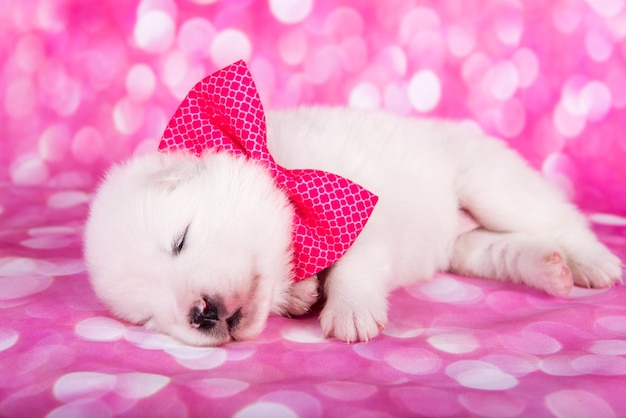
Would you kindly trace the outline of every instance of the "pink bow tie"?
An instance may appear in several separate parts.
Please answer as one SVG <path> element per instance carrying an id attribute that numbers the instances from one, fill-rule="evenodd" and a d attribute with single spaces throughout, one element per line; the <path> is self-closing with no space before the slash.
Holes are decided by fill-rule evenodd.
<path id="1" fill-rule="evenodd" d="M 333 174 L 317 170 L 288 170 L 278 165 L 267 150 L 265 118 L 261 102 L 246 64 L 239 61 L 211 75 L 195 85 L 181 104 L 168 124 L 158 150 L 186 150 L 201 156 L 205 150 L 228 151 L 261 162 L 267 166 L 279 187 L 285 191 L 296 208 L 293 233 L 294 269 L 294 281 L 302 280 L 317 273 L 333 264 L 347 251 L 364 227 L 377 200 L 376 196 L 349 180 Z"/>

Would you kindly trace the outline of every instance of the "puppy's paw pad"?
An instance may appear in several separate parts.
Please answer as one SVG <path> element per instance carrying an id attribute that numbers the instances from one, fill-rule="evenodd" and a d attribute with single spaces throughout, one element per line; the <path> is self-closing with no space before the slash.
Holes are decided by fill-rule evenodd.
<path id="1" fill-rule="evenodd" d="M 544 249 L 535 253 L 531 253 L 531 265 L 535 266 L 529 270 L 531 273 L 529 284 L 535 283 L 535 286 L 554 296 L 561 297 L 567 297 L 570 293 L 573 286 L 573 279 L 571 271 L 565 263 L 565 257 L 558 251 L 550 249 Z"/>
<path id="2" fill-rule="evenodd" d="M 292 316 L 297 316 L 302 315 L 310 311 L 311 307 L 316 303 L 319 298 L 318 281 L 317 276 L 312 276 L 304 280 L 295 283 L 290 286 L 286 309 L 288 314 Z"/>
<path id="3" fill-rule="evenodd" d="M 320 321 L 324 334 L 327 338 L 334 337 L 348 343 L 362 341 L 368 341 L 377 336 L 384 328 L 387 322 L 386 305 L 379 309 L 356 309 L 345 305 L 327 306 L 322 310 L 320 317 Z"/>
<path id="4" fill-rule="evenodd" d="M 565 264 L 560 264 L 558 274 L 551 274 L 545 277 L 545 283 L 546 285 L 545 290 L 548 294 L 559 297 L 568 297 L 573 287 L 573 280 L 571 272 L 569 268 Z"/>

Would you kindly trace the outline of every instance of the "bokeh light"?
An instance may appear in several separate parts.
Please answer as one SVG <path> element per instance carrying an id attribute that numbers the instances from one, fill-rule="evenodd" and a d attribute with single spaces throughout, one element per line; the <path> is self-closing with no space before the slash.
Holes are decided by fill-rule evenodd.
<path id="1" fill-rule="evenodd" d="M 621 114 L 626 108 L 626 5 L 624 0 L 561 0 L 553 2 L 505 0 L 431 3 L 426 1 L 398 0 L 376 3 L 338 3 L 327 0 L 241 0 L 223 3 L 213 0 L 137 0 L 121 4 L 104 0 L 92 9 L 75 0 L 24 2 L 11 1 L 11 7 L 0 16 L 3 39 L 0 107 L 6 118 L 0 177 L 22 179 L 29 177 L 43 183 L 82 176 L 82 185 L 95 179 L 89 168 L 101 168 L 158 139 L 168 118 L 192 85 L 213 71 L 240 59 L 247 60 L 267 108 L 314 104 L 327 104 L 386 110 L 407 116 L 432 116 L 473 121 L 486 132 L 508 141 L 538 167 L 555 151 L 569 159 L 573 165 L 590 167 L 567 181 L 573 199 L 591 208 L 626 211 L 626 199 L 619 197 L 626 175 L 617 156 L 624 155 L 626 123 Z"/>

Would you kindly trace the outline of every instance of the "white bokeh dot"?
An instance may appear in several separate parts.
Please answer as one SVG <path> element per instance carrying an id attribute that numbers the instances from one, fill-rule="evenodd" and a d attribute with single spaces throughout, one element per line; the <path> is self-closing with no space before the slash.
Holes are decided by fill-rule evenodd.
<path id="1" fill-rule="evenodd" d="M 583 116 L 574 114 L 565 107 L 562 102 L 559 102 L 554 110 L 553 117 L 553 122 L 555 127 L 560 134 L 567 138 L 577 137 L 584 129 L 586 125 L 586 121 Z"/>
<path id="2" fill-rule="evenodd" d="M 99 159 L 105 147 L 105 142 L 100 132 L 92 126 L 87 125 L 78 130 L 72 139 L 71 148 L 72 156 L 78 161 L 83 164 L 91 164 Z"/>
<path id="3" fill-rule="evenodd" d="M 228 360 L 228 355 L 225 349 L 217 347 L 197 347 L 185 345 L 174 339 L 166 335 L 148 330 L 144 327 L 127 327 L 124 332 L 124 338 L 142 348 L 152 350 L 162 350 L 172 356 L 181 365 L 192 370 L 208 370 L 216 368 L 224 364 Z"/>
<path id="4" fill-rule="evenodd" d="M 14 277 L 31 275 L 37 271 L 38 262 L 35 260 L 30 258 L 14 257 L 4 257 L 0 259 L 0 276 Z"/>
<path id="5" fill-rule="evenodd" d="M 306 76 L 308 81 L 314 84 L 323 84 L 336 73 L 342 54 L 336 46 L 330 45 L 319 48 L 309 56 L 305 58 L 304 64 Z"/>
<path id="6" fill-rule="evenodd" d="M 409 10 L 401 16 L 401 20 L 398 30 L 398 38 L 402 44 L 409 44 L 417 38 L 422 38 L 426 35 L 438 34 L 441 28 L 441 19 L 436 11 L 427 7 L 416 7 Z"/>
<path id="7" fill-rule="evenodd" d="M 81 191 L 75 191 L 68 190 L 57 192 L 51 195 L 47 201 L 47 205 L 52 208 L 59 209 L 63 209 L 73 207 L 82 204 L 86 203 L 90 200 L 90 196 L 86 193 Z"/>
<path id="8" fill-rule="evenodd" d="M 589 216 L 589 220 L 594 223 L 603 225 L 622 226 L 626 226 L 626 217 L 621 216 L 613 214 L 603 213 L 595 213 L 590 215 Z"/>
<path id="9" fill-rule="evenodd" d="M 513 54 L 512 61 L 516 66 L 519 77 L 519 86 L 523 88 L 531 86 L 537 78 L 539 71 L 539 60 L 536 54 L 531 50 L 527 48 L 521 48 Z"/>
<path id="10" fill-rule="evenodd" d="M 173 43 L 175 34 L 175 24 L 173 18 L 167 12 L 160 10 L 149 10 L 139 14 L 133 33 L 136 44 L 142 49 L 152 53 L 161 53 L 167 51 Z"/>
<path id="11" fill-rule="evenodd" d="M 478 302 L 484 297 L 481 289 L 475 286 L 463 283 L 456 279 L 448 276 L 442 276 L 440 275 L 431 280 L 417 284 L 417 285 L 408 287 L 407 290 L 413 296 L 419 298 L 424 298 L 440 302 L 455 303 L 465 303 L 472 304 Z"/>
<path id="12" fill-rule="evenodd" d="M 177 40 L 177 45 L 179 49 L 187 54 L 196 54 L 200 56 L 204 56 L 208 54 L 210 50 L 209 48 L 216 33 L 216 31 L 211 22 L 207 19 L 200 17 L 192 17 L 184 22 L 180 27 Z"/>
<path id="13" fill-rule="evenodd" d="M 527 405 L 523 398 L 515 397 L 506 393 L 496 392 L 475 391 L 463 393 L 459 396 L 459 400 L 462 405 L 472 413 L 478 416 L 486 418 L 508 418 L 519 417 L 525 410 Z"/>
<path id="14" fill-rule="evenodd" d="M 451 333 L 447 334 L 443 334 L 430 337 L 426 340 L 430 345 L 439 350 L 445 352 L 455 354 L 469 353 L 474 351 L 478 348 L 480 344 L 477 338 L 468 333 Z"/>
<path id="15" fill-rule="evenodd" d="M 286 388 L 265 394 L 258 400 L 264 402 L 269 402 L 284 405 L 288 407 L 298 414 L 298 416 L 303 417 L 319 418 L 322 417 L 322 403 L 317 393 L 313 394 L 307 393 L 301 391 L 291 390 Z"/>
<path id="16" fill-rule="evenodd" d="M 575 389 L 563 389 L 558 391 L 550 393 L 545 396 L 545 404 L 550 412 L 558 418 L 584 418 L 588 417 L 601 418 L 615 418 L 617 416 L 610 404 L 596 394 L 587 391 Z"/>
<path id="17" fill-rule="evenodd" d="M 72 372 L 63 375 L 57 379 L 53 386 L 52 391 L 56 399 L 62 402 L 69 402 L 87 397 L 92 398 L 98 398 L 111 391 L 115 388 L 116 383 L 116 379 L 115 375 L 105 373 L 93 372 Z"/>
<path id="18" fill-rule="evenodd" d="M 616 315 L 609 315 L 597 319 L 595 323 L 596 329 L 613 336 L 626 336 L 626 316 Z"/>
<path id="19" fill-rule="evenodd" d="M 14 184 L 30 186 L 43 184 L 47 181 L 50 175 L 49 170 L 47 166 L 38 155 L 32 154 L 26 154 L 16 159 L 10 167 L 10 172 L 11 180 Z"/>
<path id="20" fill-rule="evenodd" d="M 233 396 L 247 389 L 250 385 L 249 383 L 239 380 L 224 378 L 205 378 L 189 383 L 189 386 L 197 393 L 206 398 L 213 399 L 219 399 Z"/>
<path id="21" fill-rule="evenodd" d="M 349 103 L 351 107 L 371 110 L 380 108 L 381 96 L 379 89 L 372 83 L 368 82 L 362 82 L 355 86 L 350 93 L 349 99 Z"/>
<path id="22" fill-rule="evenodd" d="M 156 85 L 156 77 L 151 67 L 145 64 L 135 64 L 128 71 L 125 82 L 127 92 L 129 97 L 136 101 L 144 101 L 150 98 L 154 93 Z"/>
<path id="23" fill-rule="evenodd" d="M 85 271 L 85 264 L 82 258 L 57 258 L 52 262 L 41 260 L 36 260 L 36 273 L 47 276 L 64 276 L 77 274 Z"/>
<path id="24" fill-rule="evenodd" d="M 374 395 L 379 389 L 375 386 L 357 382 L 335 381 L 329 381 L 315 385 L 316 389 L 328 397 L 345 401 L 358 401 L 366 399 Z"/>
<path id="25" fill-rule="evenodd" d="M 40 275 L 25 275 L 25 276 L 3 277 L 0 276 L 0 300 L 18 299 L 36 294 L 45 290 L 51 285 L 53 281 L 51 277 Z M 15 278 L 19 277 L 19 281 Z"/>
<path id="26" fill-rule="evenodd" d="M 575 192 L 572 180 L 578 174 L 576 166 L 566 154 L 559 152 L 553 152 L 545 158 L 541 168 L 542 173 L 547 180 L 563 192 L 569 198 L 573 197 Z"/>
<path id="27" fill-rule="evenodd" d="M 441 368 L 442 362 L 440 358 L 432 352 L 418 348 L 399 348 L 388 353 L 384 358 L 385 362 L 395 369 L 408 374 L 417 375 L 423 375 L 435 373 Z"/>
<path id="28" fill-rule="evenodd" d="M 479 359 L 492 364 L 498 367 L 505 372 L 517 376 L 522 376 L 536 371 L 539 367 L 540 361 L 536 356 L 524 353 L 518 354 L 511 353 L 507 354 L 491 354 Z"/>
<path id="29" fill-rule="evenodd" d="M 547 374 L 557 376 L 577 376 L 582 374 L 582 372 L 573 368 L 572 364 L 576 357 L 577 356 L 568 354 L 566 355 L 553 355 L 542 359 L 539 365 L 540 370 Z"/>
<path id="30" fill-rule="evenodd" d="M 406 415 L 426 417 L 439 417 L 464 416 L 468 414 L 458 402 L 456 393 L 448 388 L 444 389 L 437 389 L 421 384 L 419 385 L 401 385 L 391 388 L 389 393 L 391 398 L 402 405 L 409 410 Z"/>
<path id="31" fill-rule="evenodd" d="M 141 399 L 151 397 L 168 385 L 171 379 L 169 377 L 157 374 L 136 372 L 131 372 L 117 375 L 114 391 L 121 397 L 129 399 Z"/>
<path id="32" fill-rule="evenodd" d="M 540 355 L 554 354 L 562 349 L 562 345 L 555 339 L 545 334 L 533 331 L 525 330 L 521 330 L 517 332 L 509 334 L 500 335 L 498 339 L 503 346 L 512 351 Z"/>
<path id="33" fill-rule="evenodd" d="M 289 65 L 297 65 L 303 62 L 308 50 L 308 37 L 306 32 L 300 28 L 282 34 L 278 40 L 278 51 L 282 60 Z"/>
<path id="34" fill-rule="evenodd" d="M 447 375 L 454 379 L 460 384 L 465 387 L 475 389 L 500 391 L 498 390 L 508 390 L 518 385 L 518 380 L 513 376 L 503 371 L 494 365 L 483 361 L 473 360 L 461 360 L 447 366 L 445 370 Z"/>
<path id="35" fill-rule="evenodd" d="M 498 62 L 488 70 L 483 79 L 483 83 L 484 89 L 490 93 L 495 98 L 502 101 L 510 99 L 515 93 L 519 85 L 519 74 L 516 67 L 511 61 L 504 60 L 499 62 Z"/>
<path id="36" fill-rule="evenodd" d="M 591 8 L 595 12 L 599 15 L 605 17 L 610 17 L 617 16 L 624 8 L 625 3 L 624 0 L 586 0 L 586 2 Z"/>
<path id="37" fill-rule="evenodd" d="M 165 58 L 160 77 L 167 86 L 172 87 L 178 86 L 185 80 L 185 76 L 188 71 L 189 63 L 185 54 L 178 50 L 175 50 L 168 54 Z"/>
<path id="38" fill-rule="evenodd" d="M 170 382 L 170 378 L 162 375 L 136 372 L 126 373 L 117 375 L 97 372 L 74 372 L 63 375 L 54 383 L 52 391 L 56 399 L 63 402 L 71 402 L 82 399 L 89 398 L 93 399 L 101 397 L 110 392 L 115 392 L 120 396 L 127 399 L 140 399 L 150 397 L 162 389 Z"/>
<path id="39" fill-rule="evenodd" d="M 281 404 L 273 402 L 258 402 L 249 405 L 243 408 L 236 413 L 233 418 L 253 418 L 262 417 L 285 418 L 298 418 L 298 414 L 290 408 Z"/>
<path id="40" fill-rule="evenodd" d="M 595 80 L 585 84 L 580 93 L 580 100 L 587 116 L 587 119 L 594 122 L 601 121 L 608 113 L 612 106 L 612 97 L 611 92 L 607 86 L 603 83 Z"/>
<path id="41" fill-rule="evenodd" d="M 19 333 L 13 329 L 7 328 L 0 328 L 0 352 L 5 350 L 15 345 L 19 339 Z"/>
<path id="42" fill-rule="evenodd" d="M 166 349 L 165 351 L 174 356 L 177 362 L 188 369 L 197 370 L 209 370 L 217 368 L 224 364 L 227 360 L 227 353 L 224 349 L 218 348 L 206 348 L 198 350 L 188 350 L 182 347 Z"/>
<path id="43" fill-rule="evenodd" d="M 21 70 L 28 73 L 34 73 L 42 64 L 46 57 L 46 49 L 43 38 L 38 35 L 40 34 L 26 33 L 21 36 L 15 47 L 14 59 Z"/>
<path id="44" fill-rule="evenodd" d="M 212 41 L 210 48 L 210 53 L 212 61 L 219 67 L 224 67 L 236 61 L 241 60 L 248 61 L 252 52 L 252 45 L 247 35 L 243 32 L 239 30 L 230 28 L 232 29 L 226 29 L 216 34 Z"/>
<path id="45" fill-rule="evenodd" d="M 269 4 L 270 10 L 277 20 L 283 23 L 290 24 L 301 22 L 311 13 L 313 6 L 313 0 L 269 0 Z"/>
<path id="46" fill-rule="evenodd" d="M 120 339 L 124 334 L 126 327 L 120 322 L 110 318 L 104 317 L 91 317 L 83 320 L 77 323 L 74 330 L 76 334 L 80 337 L 90 341 L 114 341 Z"/>
<path id="47" fill-rule="evenodd" d="M 46 415 L 46 418 L 82 418 L 86 417 L 95 418 L 110 418 L 114 416 L 114 414 L 110 407 L 103 401 L 98 399 L 81 399 L 76 401 L 67 403 L 56 408 Z"/>
<path id="48" fill-rule="evenodd" d="M 31 114 L 34 110 L 37 104 L 37 99 L 38 93 L 35 85 L 30 78 L 22 77 L 9 82 L 4 95 L 4 109 L 7 115 L 16 118 L 22 118 Z"/>
<path id="49" fill-rule="evenodd" d="M 383 104 L 385 109 L 393 113 L 401 115 L 406 115 L 410 113 L 412 107 L 408 97 L 406 85 L 401 82 L 395 82 L 386 86 L 383 93 Z"/>
<path id="50" fill-rule="evenodd" d="M 118 132 L 127 135 L 133 134 L 140 128 L 144 121 L 144 105 L 131 99 L 128 97 L 124 97 L 118 100 L 113 109 L 113 119 L 114 125 Z"/>
<path id="51" fill-rule="evenodd" d="M 513 98 L 502 104 L 495 114 L 495 124 L 498 131 L 504 138 L 514 138 L 522 133 L 526 124 L 526 111 L 522 103 L 517 98 Z"/>
<path id="52" fill-rule="evenodd" d="M 600 62 L 608 61 L 613 51 L 613 44 L 609 36 L 599 31 L 591 30 L 586 33 L 585 40 L 585 48 L 590 58 L 595 61 Z"/>
<path id="53" fill-rule="evenodd" d="M 592 341 L 589 351 L 593 353 L 598 354 L 616 356 L 621 356 L 626 355 L 626 340 L 597 340 L 593 342 Z"/>
<path id="54" fill-rule="evenodd" d="M 496 32 L 499 40 L 504 44 L 514 46 L 518 44 L 523 33 L 524 29 L 524 25 L 523 8 L 522 3 L 518 0 L 510 0 L 496 3 L 497 7 L 494 20 Z"/>
<path id="55" fill-rule="evenodd" d="M 584 374 L 609 376 L 626 375 L 626 359 L 616 355 L 590 354 L 581 356 L 573 360 L 571 364 L 572 368 Z"/>
<path id="56" fill-rule="evenodd" d="M 67 151 L 69 147 L 71 134 L 67 125 L 62 123 L 58 123 L 56 124 L 52 124 L 45 129 L 39 138 L 38 145 L 38 153 L 41 158 L 46 161 L 62 161 L 65 159 Z"/>
<path id="57" fill-rule="evenodd" d="M 327 342 L 321 328 L 318 323 L 306 323 L 300 322 L 296 324 L 289 324 L 282 327 L 281 332 L 282 337 L 289 341 L 308 344 L 321 344 Z"/>
<path id="58" fill-rule="evenodd" d="M 476 41 L 474 30 L 458 25 L 450 25 L 446 31 L 446 41 L 451 54 L 458 58 L 464 57 L 471 53 L 474 50 Z"/>
<path id="59" fill-rule="evenodd" d="M 415 110 L 424 113 L 431 111 L 438 105 L 441 97 L 441 84 L 437 75 L 432 70 L 420 70 L 412 76 L 409 85 L 409 99 Z"/>

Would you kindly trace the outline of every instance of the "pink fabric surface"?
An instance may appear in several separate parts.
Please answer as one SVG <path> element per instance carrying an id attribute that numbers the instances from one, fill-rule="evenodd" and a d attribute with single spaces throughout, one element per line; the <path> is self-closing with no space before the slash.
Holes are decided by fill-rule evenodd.
<path id="1" fill-rule="evenodd" d="M 606 291 L 577 289 L 569 300 L 554 299 L 523 286 L 445 275 L 392 293 L 389 325 L 380 337 L 368 343 L 348 345 L 323 338 L 315 316 L 299 319 L 273 318 L 258 340 L 216 348 L 192 348 L 112 318 L 97 301 L 88 283 L 81 253 L 81 235 L 91 193 L 106 166 L 134 153 L 156 149 L 164 127 L 185 94 L 199 79 L 238 59 L 247 60 L 266 108 L 318 103 L 385 109 L 401 114 L 453 117 L 505 139 L 586 211 L 602 240 L 626 261 L 626 3 L 622 0 L 513 0 L 336 2 L 328 0 L 137 1 L 5 0 L 0 11 L 0 300 L 0 417 L 258 416 L 298 417 L 474 416 L 489 417 L 546 416 L 616 417 L 626 415 L 626 286 Z"/>

